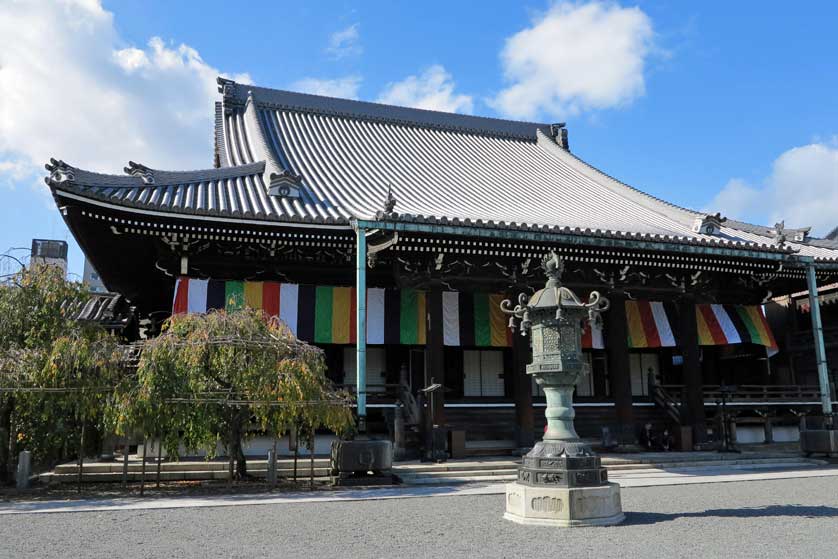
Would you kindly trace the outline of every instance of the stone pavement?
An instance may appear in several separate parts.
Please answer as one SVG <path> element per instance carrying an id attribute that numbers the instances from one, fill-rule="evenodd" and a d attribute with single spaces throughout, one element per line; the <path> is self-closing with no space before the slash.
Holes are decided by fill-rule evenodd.
<path id="1" fill-rule="evenodd" d="M 790 479 L 625 488 L 622 496 L 626 522 L 612 527 L 562 529 L 521 526 L 503 519 L 504 496 L 457 493 L 457 498 L 377 499 L 321 503 L 293 502 L 261 506 L 99 511 L 82 514 L 28 514 L 3 516 L 0 520 L 0 557 L 48 559 L 74 557 L 208 558 L 215 557 L 251 559 L 255 557 L 339 557 L 343 559 L 386 557 L 405 559 L 439 557 L 492 559 L 517 557 L 538 558 L 573 557 L 667 559 L 724 557 L 728 559 L 835 559 L 838 546 L 838 481 L 834 476 Z M 411 491 L 422 491 L 428 488 L 407 488 Z"/>

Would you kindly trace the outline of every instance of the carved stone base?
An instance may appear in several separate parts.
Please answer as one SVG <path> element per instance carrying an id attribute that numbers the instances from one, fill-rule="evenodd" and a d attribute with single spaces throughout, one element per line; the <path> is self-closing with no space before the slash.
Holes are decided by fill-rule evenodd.
<path id="1" fill-rule="evenodd" d="M 515 482 L 506 485 L 506 511 L 504 518 L 520 524 L 564 527 L 603 526 L 618 524 L 624 520 L 621 505 L 619 484 L 609 483 L 596 487 L 550 487 L 525 485 Z"/>

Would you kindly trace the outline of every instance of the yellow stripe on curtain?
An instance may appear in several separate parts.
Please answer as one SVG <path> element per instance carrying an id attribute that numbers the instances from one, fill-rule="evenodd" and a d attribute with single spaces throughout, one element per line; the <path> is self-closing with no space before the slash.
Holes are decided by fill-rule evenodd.
<path id="1" fill-rule="evenodd" d="M 332 343 L 341 344 L 348 344 L 350 340 L 351 303 L 352 291 L 352 287 L 335 287 L 333 291 L 332 326 Z"/>
<path id="2" fill-rule="evenodd" d="M 634 301 L 625 301 L 625 307 L 629 341 L 629 347 L 634 348 L 645 348 L 649 346 L 646 337 L 637 303 Z"/>
<path id="3" fill-rule="evenodd" d="M 244 294 L 245 306 L 253 309 L 262 310 L 263 282 L 256 282 L 246 281 L 244 284 Z"/>

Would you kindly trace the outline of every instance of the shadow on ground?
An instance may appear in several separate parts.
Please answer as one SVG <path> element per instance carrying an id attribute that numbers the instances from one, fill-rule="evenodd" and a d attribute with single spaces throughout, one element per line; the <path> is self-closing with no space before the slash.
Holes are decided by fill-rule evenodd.
<path id="1" fill-rule="evenodd" d="M 626 519 L 622 526 L 630 526 L 647 525 L 687 518 L 749 518 L 772 517 L 805 518 L 831 518 L 838 517 L 838 507 L 822 506 L 792 505 L 773 505 L 762 507 L 732 508 L 726 509 L 710 509 L 698 512 L 668 514 L 664 513 L 642 512 L 625 512 Z"/>

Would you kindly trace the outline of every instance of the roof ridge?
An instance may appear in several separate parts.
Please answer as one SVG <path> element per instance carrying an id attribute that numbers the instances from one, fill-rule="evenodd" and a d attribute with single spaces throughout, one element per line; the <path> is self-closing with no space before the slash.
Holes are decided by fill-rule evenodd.
<path id="1" fill-rule="evenodd" d="M 536 130 L 549 130 L 550 124 L 512 120 L 423 109 L 289 91 L 242 84 L 219 77 L 219 91 L 223 94 L 225 105 L 244 107 L 251 96 L 255 104 L 260 107 L 280 109 L 404 125 L 429 128 L 531 141 L 536 141 Z"/>
<path id="2" fill-rule="evenodd" d="M 130 161 L 124 175 L 104 173 L 86 170 L 70 165 L 60 160 L 51 159 L 50 164 L 45 165 L 50 174 L 45 180 L 48 185 L 70 183 L 85 186 L 108 186 L 114 188 L 131 188 L 141 186 L 161 186 L 175 184 L 180 184 L 240 177 L 264 172 L 265 162 L 261 161 L 237 166 L 191 170 L 175 171 L 168 171 L 150 168 L 140 164 Z"/>

